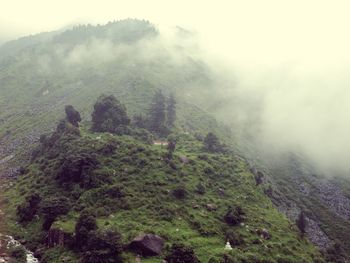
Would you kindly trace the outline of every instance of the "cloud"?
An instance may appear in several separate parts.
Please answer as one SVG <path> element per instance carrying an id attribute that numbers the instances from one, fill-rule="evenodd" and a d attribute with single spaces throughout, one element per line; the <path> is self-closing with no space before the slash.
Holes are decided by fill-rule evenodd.
<path id="1" fill-rule="evenodd" d="M 220 116 L 230 122 L 235 122 L 253 131 L 259 141 L 282 148 L 301 151 L 321 167 L 325 169 L 341 168 L 344 172 L 349 172 L 347 161 L 350 157 L 350 126 L 347 118 L 350 113 L 350 80 L 348 76 L 350 65 L 350 37 L 347 33 L 350 20 L 348 13 L 350 1 L 296 0 L 291 1 L 269 0 L 264 1 L 256 0 L 239 1 L 234 0 L 202 1 L 189 1 L 181 0 L 172 2 L 160 0 L 140 1 L 113 1 L 109 0 L 93 1 L 73 1 L 63 0 L 53 4 L 49 1 L 35 0 L 28 2 L 14 0 L 7 2 L 0 12 L 1 21 L 0 38 L 6 39 L 25 34 L 56 29 L 68 24 L 81 21 L 91 21 L 95 23 L 106 23 L 107 21 L 129 17 L 145 18 L 159 26 L 179 25 L 195 31 L 198 39 L 198 47 L 192 43 L 190 53 L 202 56 L 211 66 L 216 75 L 216 93 L 222 96 L 223 102 L 216 110 Z M 112 58 L 131 51 L 129 46 L 116 46 L 106 40 L 95 39 L 85 45 L 77 46 L 68 55 L 66 63 L 71 64 L 89 61 L 100 62 L 107 62 Z M 165 51 L 174 50 L 174 43 L 179 41 L 167 31 L 162 30 L 168 34 L 165 39 L 158 39 L 163 45 Z M 147 42 L 148 58 L 157 55 L 156 42 Z M 179 59 L 181 64 L 181 56 L 172 55 L 174 60 Z M 42 59 L 41 64 L 48 63 L 46 59 Z"/>

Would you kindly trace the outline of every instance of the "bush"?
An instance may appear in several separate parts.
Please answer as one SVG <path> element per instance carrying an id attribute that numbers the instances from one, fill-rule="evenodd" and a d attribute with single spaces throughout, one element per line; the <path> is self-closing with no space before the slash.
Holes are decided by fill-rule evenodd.
<path id="1" fill-rule="evenodd" d="M 17 209 L 17 213 L 19 220 L 19 222 L 27 222 L 31 221 L 34 217 L 38 210 L 39 204 L 41 200 L 41 198 L 38 193 L 34 193 L 28 196 L 27 195 L 25 202 L 18 206 Z"/>
<path id="2" fill-rule="evenodd" d="M 63 157 L 62 164 L 59 169 L 57 176 L 58 181 L 63 185 L 69 185 L 69 183 L 80 183 L 84 188 L 84 186 L 88 187 L 84 181 L 85 177 L 91 172 L 91 170 L 95 169 L 99 163 L 97 159 L 95 154 L 87 153 L 73 153 Z"/>
<path id="3" fill-rule="evenodd" d="M 296 224 L 301 234 L 304 235 L 306 232 L 307 223 L 304 211 L 301 211 L 299 215 L 297 221 L 296 219 Z"/>
<path id="4" fill-rule="evenodd" d="M 173 195 L 178 199 L 184 199 L 187 195 L 188 194 L 186 189 L 185 186 L 178 186 L 177 188 L 173 190 Z"/>
<path id="5" fill-rule="evenodd" d="M 192 248 L 184 245 L 182 244 L 174 244 L 172 247 L 170 252 L 166 258 L 166 261 L 169 263 L 198 263 L 200 262 L 196 256 Z"/>
<path id="6" fill-rule="evenodd" d="M 108 132 L 120 134 L 124 134 L 126 126 L 130 124 L 130 120 L 127 115 L 125 106 L 118 101 L 113 95 L 109 96 L 102 95 L 98 99 L 94 106 L 94 109 L 92 115 L 92 130 L 96 132 Z"/>
<path id="7" fill-rule="evenodd" d="M 167 147 L 168 151 L 167 156 L 168 159 L 172 159 L 173 158 L 173 154 L 176 148 L 177 138 L 173 135 L 169 135 L 167 141 L 168 141 L 168 145 Z"/>
<path id="8" fill-rule="evenodd" d="M 83 210 L 85 211 L 82 211 L 79 217 L 75 227 L 75 244 L 78 249 L 82 249 L 87 245 L 89 238 L 92 235 L 91 231 L 93 231 L 97 229 L 97 224 L 96 219 L 94 214 L 87 210 Z"/>
<path id="9" fill-rule="evenodd" d="M 121 237 L 119 233 L 109 230 L 106 231 L 94 232 L 89 239 L 86 250 L 83 255 L 82 263 L 93 263 L 100 262 L 119 263 L 123 262 L 121 257 L 122 249 L 121 240 L 120 242 Z"/>
<path id="10" fill-rule="evenodd" d="M 44 216 L 44 220 L 43 227 L 44 230 L 49 230 L 51 226 L 54 221 L 58 216 L 67 214 L 70 210 L 71 205 L 69 199 L 65 197 L 61 196 L 63 197 L 51 197 L 47 199 L 43 200 L 41 207 L 41 211 Z"/>
<path id="11" fill-rule="evenodd" d="M 244 240 L 240 234 L 235 232 L 232 230 L 228 230 L 227 232 L 226 230 L 225 236 L 226 240 L 230 243 L 231 246 L 239 246 L 244 244 Z"/>
<path id="12" fill-rule="evenodd" d="M 77 136 L 80 136 L 80 129 L 75 126 L 68 121 L 64 119 L 62 120 L 60 120 L 56 128 L 56 130 L 46 142 L 45 141 L 46 146 L 48 146 L 52 145 L 54 141 L 55 141 L 63 134 L 69 134 Z"/>
<path id="13" fill-rule="evenodd" d="M 20 263 L 25 263 L 27 262 L 26 257 L 26 253 L 25 249 L 21 246 L 14 246 L 10 251 L 10 256 L 16 260 L 13 262 Z"/>
<path id="14" fill-rule="evenodd" d="M 199 183 L 196 187 L 196 191 L 195 189 L 196 193 L 197 193 L 201 195 L 205 194 L 206 190 L 205 186 L 201 183 Z"/>
<path id="15" fill-rule="evenodd" d="M 71 105 L 67 105 L 66 107 L 65 105 L 65 109 L 66 117 L 67 121 L 73 125 L 73 126 L 78 127 L 79 127 L 79 122 L 81 121 L 81 117 L 79 112 L 75 110 L 73 106 Z"/>
<path id="16" fill-rule="evenodd" d="M 209 151 L 210 152 L 221 152 L 222 150 L 222 145 L 221 145 L 217 136 L 211 132 L 209 133 L 208 133 L 204 140 L 204 146 L 205 150 Z"/>
<path id="17" fill-rule="evenodd" d="M 138 129 L 136 128 L 131 130 L 131 134 L 130 135 L 134 137 L 134 138 L 139 140 L 147 144 L 152 144 L 154 137 L 150 132 L 145 129 Z"/>
<path id="18" fill-rule="evenodd" d="M 245 213 L 244 213 L 243 209 L 239 206 L 238 206 L 234 208 L 230 207 L 224 217 L 224 221 L 229 225 L 233 226 L 238 224 L 242 222 L 244 218 Z"/>

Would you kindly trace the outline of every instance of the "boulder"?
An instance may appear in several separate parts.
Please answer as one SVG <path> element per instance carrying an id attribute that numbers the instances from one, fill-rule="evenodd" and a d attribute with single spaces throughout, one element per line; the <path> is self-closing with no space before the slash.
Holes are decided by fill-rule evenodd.
<path id="1" fill-rule="evenodd" d="M 194 209 L 199 209 L 201 207 L 197 204 L 193 204 L 192 207 Z"/>
<path id="2" fill-rule="evenodd" d="M 217 206 L 214 204 L 209 204 L 211 203 L 207 204 L 206 205 L 206 209 L 209 211 L 213 211 L 217 210 Z"/>
<path id="3" fill-rule="evenodd" d="M 152 234 L 143 234 L 139 236 L 138 236 L 134 239 L 132 241 L 129 245 L 129 249 L 136 253 L 141 255 L 144 256 L 155 256 L 160 255 L 164 246 L 164 241 L 160 236 Z"/>

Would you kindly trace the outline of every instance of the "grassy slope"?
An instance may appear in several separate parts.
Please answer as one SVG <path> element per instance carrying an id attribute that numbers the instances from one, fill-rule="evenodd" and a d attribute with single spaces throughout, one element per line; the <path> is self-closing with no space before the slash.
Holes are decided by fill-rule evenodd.
<path id="1" fill-rule="evenodd" d="M 78 199 L 73 199 L 71 191 L 66 191 L 59 187 L 53 178 L 57 158 L 50 160 L 44 155 L 31 165 L 28 173 L 19 179 L 15 186 L 5 192 L 9 201 L 8 217 L 12 230 L 18 235 L 32 241 L 34 246 L 42 238 L 40 234 L 41 218 L 23 228 L 15 223 L 16 218 L 15 211 L 17 205 L 22 202 L 25 196 L 39 189 L 42 196 L 63 195 L 70 197 L 74 204 L 70 213 L 60 219 L 54 224 L 68 232 L 73 231 L 75 222 L 82 207 L 93 207 L 98 215 L 98 223 L 101 228 L 110 227 L 122 232 L 124 244 L 140 233 L 145 232 L 155 233 L 164 237 L 169 245 L 178 241 L 192 245 L 202 262 L 207 262 L 212 257 L 223 255 L 225 240 L 223 231 L 228 228 L 222 219 L 229 205 L 241 205 L 247 215 L 244 226 L 230 227 L 244 237 L 245 244 L 234 248 L 233 253 L 237 259 L 243 258 L 249 261 L 272 262 L 313 262 L 313 257 L 317 257 L 318 252 L 310 243 L 298 236 L 297 232 L 287 219 L 275 209 L 260 187 L 255 186 L 255 181 L 245 162 L 238 157 L 215 154 L 203 154 L 201 143 L 195 140 L 189 135 L 182 135 L 178 143 L 174 161 L 176 168 L 172 168 L 161 158 L 167 150 L 159 146 L 148 145 L 127 136 L 120 137 L 103 134 L 101 140 L 96 140 L 96 134 L 84 133 L 82 138 L 70 142 L 65 146 L 69 149 L 80 148 L 80 151 L 96 152 L 114 140 L 118 145 L 117 151 L 111 155 L 98 154 L 101 165 L 98 172 L 112 181 L 111 185 L 119 186 L 125 196 L 120 200 L 106 199 L 100 192 L 110 183 L 95 189 L 83 191 Z M 180 185 L 185 185 L 189 195 L 183 200 L 178 200 L 171 194 L 173 189 Z M 254 230 L 266 227 L 272 236 L 271 240 L 261 240 Z M 202 195 L 195 193 L 195 187 L 200 182 L 207 187 L 206 193 Z M 61 258 L 67 256 L 67 251 L 55 248 L 49 252 Z M 214 204 L 219 208 L 215 211 L 208 211 L 204 206 L 209 203 Z M 191 161 L 187 164 L 182 164 L 178 156 L 186 156 Z M 159 259 L 151 258 L 144 262 L 159 262 Z M 219 194 L 219 187 L 225 191 L 224 197 Z M 199 204 L 198 210 L 193 208 L 193 204 Z M 60 262 L 56 258 L 49 262 Z"/>
<path id="2" fill-rule="evenodd" d="M 201 96 L 195 98 L 186 96 L 186 90 L 196 93 L 195 91 L 205 92 L 208 88 L 210 81 L 210 73 L 203 63 L 190 58 L 180 52 L 178 55 L 184 59 L 181 63 L 172 59 L 171 55 L 162 44 L 157 42 L 152 29 L 151 34 L 155 42 L 159 56 L 149 57 L 142 53 L 142 47 L 138 46 L 136 40 L 128 46 L 128 50 L 108 62 L 100 62 L 88 61 L 87 63 L 67 64 L 68 54 L 74 50 L 79 45 L 87 44 L 94 34 L 87 38 L 83 27 L 73 32 L 78 36 L 75 44 L 70 42 L 66 32 L 50 41 L 39 42 L 23 49 L 0 61 L 0 133 L 0 137 L 5 143 L 19 141 L 22 147 L 31 147 L 32 142 L 31 138 L 37 138 L 40 134 L 50 131 L 54 125 L 52 121 L 61 117 L 61 109 L 68 104 L 74 105 L 83 115 L 84 119 L 88 119 L 93 104 L 101 93 L 113 94 L 123 102 L 127 107 L 131 116 L 135 113 L 145 113 L 155 90 L 160 88 L 167 94 L 173 91 L 178 99 L 178 126 L 186 130 L 204 133 L 210 130 L 229 138 L 229 132 L 217 127 L 217 123 L 212 116 L 196 105 Z M 149 31 L 149 24 L 141 21 L 123 21 L 129 26 L 121 30 L 118 22 L 114 24 L 115 29 L 111 35 L 117 39 L 116 45 L 128 42 L 129 38 L 124 39 L 126 32 L 135 38 L 147 38 Z M 114 26 L 106 26 L 95 29 L 103 40 L 110 39 L 101 33 Z M 56 55 L 59 49 L 65 49 L 64 55 Z M 18 147 L 12 147 L 20 155 L 23 151 Z"/>
<path id="3" fill-rule="evenodd" d="M 54 55 L 55 48 L 68 44 L 73 48 L 75 44 L 70 42 L 69 33 L 50 41 L 50 36 L 35 40 L 26 39 L 24 44 L 18 43 L 18 48 L 7 53 L 11 54 L 10 58 L 2 59 L 0 63 L 0 122 L 0 135 L 5 143 L 23 138 L 20 147 L 13 148 L 20 156 L 25 148 L 31 148 L 34 140 L 27 140 L 29 135 L 37 138 L 39 134 L 49 131 L 54 125 L 53 120 L 57 120 L 61 115 L 61 108 L 67 104 L 73 104 L 87 120 L 92 104 L 101 93 L 114 94 L 127 106 L 130 114 L 138 112 L 142 112 L 146 109 L 154 90 L 160 87 L 167 92 L 174 91 L 178 99 L 178 126 L 187 131 L 204 133 L 213 130 L 228 141 L 230 140 L 230 133 L 217 123 L 214 118 L 196 105 L 204 106 L 199 100 L 208 101 L 204 94 L 210 94 L 210 73 L 203 64 L 198 61 L 188 58 L 180 65 L 171 60 L 166 52 L 161 56 L 147 60 L 143 57 L 139 58 L 130 54 L 105 63 L 96 64 L 90 63 L 67 68 L 62 62 L 62 58 Z M 138 28 L 136 36 L 142 38 L 148 30 L 141 21 L 123 24 L 122 31 L 118 25 L 115 31 L 117 41 L 124 41 L 121 36 L 136 31 L 129 29 Z M 79 30 L 85 33 L 85 29 L 77 29 L 74 34 L 78 37 L 78 43 L 84 43 L 86 36 L 80 36 Z M 99 31 L 105 31 L 104 27 L 95 30 L 91 28 L 87 31 L 92 35 Z M 335 233 L 332 229 L 336 224 L 324 221 L 330 231 Z M 49 62 L 46 68 L 38 67 L 47 57 Z M 281 179 L 281 184 L 291 187 L 287 179 Z M 332 218 L 332 214 L 324 210 L 328 218 Z M 42 95 L 47 89 L 50 94 Z M 294 191 L 293 196 L 297 197 L 298 193 Z M 11 135 L 5 135 L 8 131 Z M 119 35 L 119 31 L 124 33 Z M 189 92 L 192 96 L 188 97 Z"/>

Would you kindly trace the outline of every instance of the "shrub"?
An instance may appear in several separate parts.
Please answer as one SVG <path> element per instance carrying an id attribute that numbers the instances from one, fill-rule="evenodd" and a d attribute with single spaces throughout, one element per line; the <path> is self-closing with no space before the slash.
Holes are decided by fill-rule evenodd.
<path id="1" fill-rule="evenodd" d="M 218 152 L 222 151 L 222 145 L 221 145 L 217 136 L 211 132 L 209 132 L 205 138 L 203 144 L 204 142 L 204 146 L 205 150 L 209 151 L 210 152 Z"/>
<path id="2" fill-rule="evenodd" d="M 173 154 L 175 150 L 176 146 L 177 140 L 175 136 L 171 135 L 172 136 L 168 136 L 168 144 L 167 148 L 168 150 L 167 157 L 168 159 L 172 159 L 173 158 Z"/>
<path id="3" fill-rule="evenodd" d="M 258 171 L 254 177 L 255 177 L 256 185 L 259 185 L 263 183 L 264 174 L 262 172 Z"/>
<path id="4" fill-rule="evenodd" d="M 185 186 L 179 186 L 173 190 L 173 195 L 178 199 L 184 199 L 187 195 L 188 194 L 186 189 Z"/>
<path id="5" fill-rule="evenodd" d="M 44 218 L 43 229 L 46 230 L 50 229 L 51 226 L 54 221 L 58 216 L 67 214 L 70 210 L 70 206 L 71 206 L 70 202 L 68 198 L 61 196 L 63 197 L 51 197 L 42 201 L 41 207 L 41 211 L 44 216 Z"/>
<path id="6" fill-rule="evenodd" d="M 244 212 L 240 206 L 238 206 L 234 208 L 230 207 L 224 217 L 224 221 L 229 225 L 233 226 L 238 224 L 243 221 L 245 213 Z"/>
<path id="7" fill-rule="evenodd" d="M 69 183 L 81 183 L 84 187 L 84 179 L 92 170 L 96 168 L 99 163 L 95 155 L 90 153 L 73 153 L 63 157 L 62 164 L 59 169 L 57 176 L 59 182 L 64 185 L 69 185 Z"/>
<path id="8" fill-rule="evenodd" d="M 28 196 L 27 195 L 25 202 L 18 206 L 17 209 L 17 213 L 19 220 L 19 222 L 27 222 L 31 221 L 34 217 L 38 210 L 39 204 L 41 200 L 41 198 L 38 193 L 34 193 Z"/>
<path id="9" fill-rule="evenodd" d="M 67 121 L 73 125 L 73 126 L 78 127 L 79 127 L 79 122 L 81 121 L 81 117 L 79 112 L 75 110 L 73 106 L 71 105 L 67 105 L 66 107 L 65 105 L 65 109 L 66 117 Z"/>
<path id="10" fill-rule="evenodd" d="M 80 129 L 75 126 L 68 121 L 63 119 L 64 120 L 60 120 L 56 128 L 56 130 L 46 142 L 45 141 L 46 146 L 48 146 L 52 145 L 54 141 L 55 141 L 63 134 L 69 134 L 77 136 L 80 136 Z"/>
<path id="11" fill-rule="evenodd" d="M 129 126 L 130 120 L 127 115 L 125 106 L 118 101 L 113 95 L 108 96 L 102 95 L 98 99 L 94 106 L 94 109 L 92 115 L 92 130 L 96 132 L 109 132 L 114 133 L 121 134 L 125 133 L 125 129 L 128 124 Z"/>
<path id="12" fill-rule="evenodd" d="M 305 211 L 301 211 L 299 215 L 297 221 L 296 219 L 296 224 L 298 228 L 299 229 L 301 234 L 304 235 L 306 232 L 307 223 L 306 218 L 304 212 Z"/>
<path id="13" fill-rule="evenodd" d="M 82 211 L 79 217 L 75 227 L 75 244 L 77 248 L 82 249 L 87 245 L 89 238 L 92 234 L 91 231 L 93 231 L 97 229 L 97 223 L 94 214 L 87 210 L 83 210 L 85 211 Z"/>
<path id="14" fill-rule="evenodd" d="M 25 263 L 27 262 L 26 257 L 26 253 L 25 249 L 21 246 L 14 246 L 10 251 L 10 256 L 16 260 L 13 262 L 20 263 Z"/>
<path id="15" fill-rule="evenodd" d="M 244 244 L 244 240 L 240 234 L 235 232 L 232 230 L 228 230 L 227 232 L 226 230 L 225 236 L 226 240 L 230 243 L 231 246 L 239 246 Z"/>
<path id="16" fill-rule="evenodd" d="M 100 262 L 119 263 L 123 262 L 121 257 L 122 249 L 121 240 L 120 242 L 121 237 L 119 233 L 109 230 L 104 231 L 94 232 L 91 236 L 88 241 L 86 250 L 83 255 L 82 263 L 93 263 Z"/>
<path id="17" fill-rule="evenodd" d="M 195 189 L 196 193 L 197 193 L 201 195 L 205 194 L 206 190 L 205 186 L 201 183 L 199 183 L 196 187 L 196 191 Z"/>
<path id="18" fill-rule="evenodd" d="M 192 248 L 184 245 L 182 244 L 174 244 L 172 247 L 170 252 L 166 258 L 166 261 L 169 263 L 199 263 L 199 261 L 194 252 Z"/>

